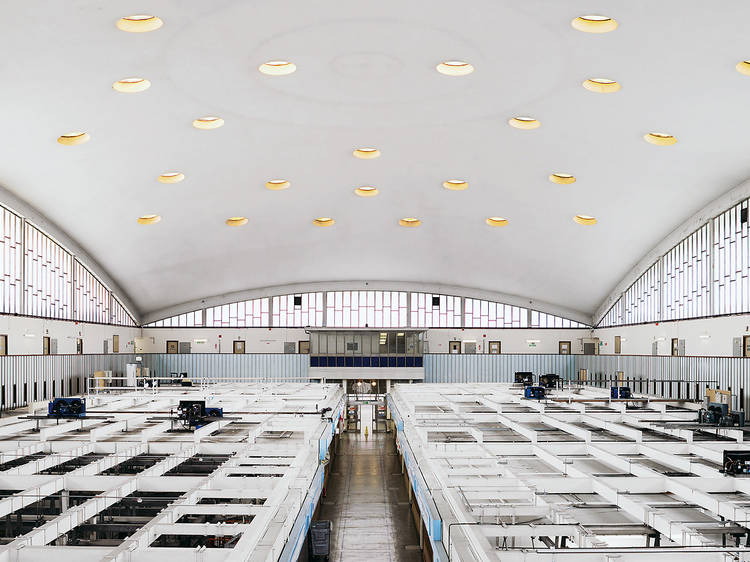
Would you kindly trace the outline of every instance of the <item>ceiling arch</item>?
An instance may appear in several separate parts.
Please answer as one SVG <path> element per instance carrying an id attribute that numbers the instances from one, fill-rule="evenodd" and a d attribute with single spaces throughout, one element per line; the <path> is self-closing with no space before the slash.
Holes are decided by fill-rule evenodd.
<path id="1" fill-rule="evenodd" d="M 0 47 L 15 54 L 0 61 L 5 134 L 0 182 L 86 248 L 91 259 L 118 281 L 131 309 L 149 314 L 214 295 L 274 286 L 360 279 L 465 287 L 511 295 L 525 295 L 590 317 L 640 258 L 692 214 L 750 175 L 747 101 L 750 79 L 734 69 L 749 54 L 743 50 L 750 4 L 740 0 L 722 3 L 722 18 L 705 26 L 705 5 L 672 0 L 646 4 L 619 0 L 598 6 L 550 0 L 477 0 L 469 8 L 448 0 L 308 3 L 300 0 L 199 2 L 156 0 L 138 7 L 158 15 L 164 26 L 147 33 L 126 33 L 114 25 L 124 14 L 122 4 L 77 0 L 73 10 L 68 3 L 45 2 L 43 7 L 21 2 L 6 6 L 7 28 L 0 37 Z M 585 33 L 573 28 L 572 19 L 600 8 L 619 23 L 610 33 Z M 475 71 L 463 76 L 442 75 L 435 66 L 446 60 L 467 60 Z M 261 63 L 281 59 L 295 63 L 296 71 L 281 77 L 258 72 Z M 620 90 L 602 94 L 582 87 L 584 80 L 602 77 L 617 80 Z M 124 94 L 111 85 L 132 76 L 149 80 L 149 89 Z M 644 135 L 655 132 L 672 134 L 679 142 L 666 147 L 645 142 Z M 61 134 L 88 132 L 88 142 L 69 146 L 56 141 Z M 194 119 L 219 116 L 224 126 L 207 130 L 193 127 Z M 380 158 L 358 159 L 351 154 L 358 146 L 379 148 Z M 525 130 L 507 123 L 524 115 L 538 119 L 539 127 Z M 168 172 L 184 173 L 184 181 L 162 184 L 157 178 Z M 266 189 L 266 181 L 282 178 L 291 182 L 283 191 Z M 377 197 L 357 197 L 355 187 L 376 186 Z M 157 213 L 162 221 L 140 226 L 136 218 Z M 570 174 L 575 183 L 551 183 L 551 174 Z M 593 227 L 573 222 L 576 214 L 596 217 Z M 447 180 L 465 180 L 467 189 L 444 189 Z M 398 226 L 405 216 L 421 219 L 419 227 Z M 508 220 L 507 227 L 488 226 L 490 216 Z M 226 226 L 231 217 L 248 217 L 247 225 Z M 322 229 L 312 223 L 319 216 L 335 220 Z"/>
<path id="2" fill-rule="evenodd" d="M 318 292 L 337 291 L 398 291 L 430 293 L 466 297 L 528 308 L 590 325 L 592 320 L 589 315 L 555 304 L 492 291 L 485 291 L 467 287 L 400 281 L 379 281 L 375 282 L 359 281 L 340 281 L 338 282 L 329 282 L 307 283 L 250 289 L 229 294 L 217 295 L 184 303 L 179 305 L 152 312 L 144 316 L 143 324 L 197 310 L 225 304 L 274 296 Z"/>

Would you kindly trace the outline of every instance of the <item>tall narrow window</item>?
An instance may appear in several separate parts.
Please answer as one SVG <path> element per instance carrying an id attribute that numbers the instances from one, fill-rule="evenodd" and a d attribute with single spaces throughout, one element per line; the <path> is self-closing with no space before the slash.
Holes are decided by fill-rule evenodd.
<path id="1" fill-rule="evenodd" d="M 21 217 L 0 206 L 0 313 L 16 314 L 20 312 L 22 293 L 22 284 L 21 280 L 23 264 L 22 244 L 23 240 L 22 223 Z"/>

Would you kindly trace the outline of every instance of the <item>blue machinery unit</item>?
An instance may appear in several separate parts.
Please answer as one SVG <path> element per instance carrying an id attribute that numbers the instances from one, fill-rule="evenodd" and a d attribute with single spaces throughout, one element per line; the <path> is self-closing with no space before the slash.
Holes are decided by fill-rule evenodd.
<path id="1" fill-rule="evenodd" d="M 514 372 L 514 382 L 518 384 L 523 384 L 524 386 L 528 386 L 533 384 L 533 372 Z"/>
<path id="2" fill-rule="evenodd" d="M 524 389 L 524 398 L 528 399 L 541 400 L 545 398 L 545 388 L 541 386 L 526 386 Z"/>
<path id="3" fill-rule="evenodd" d="M 63 418 L 83 418 L 86 414 L 86 400 L 81 398 L 54 398 L 48 405 L 48 417 Z"/>
<path id="4" fill-rule="evenodd" d="M 632 399 L 632 393 L 630 387 L 626 386 L 611 386 L 610 389 L 610 395 L 611 399 Z"/>
<path id="5" fill-rule="evenodd" d="M 707 425 L 711 425 L 719 427 L 744 427 L 744 411 L 730 411 L 728 404 L 711 402 L 706 408 L 702 408 L 699 412 L 699 423 Z"/>
<path id="6" fill-rule="evenodd" d="M 219 418 L 223 418 L 223 408 L 206 408 L 205 404 L 205 400 L 180 400 L 177 410 L 177 419 L 181 421 L 186 429 L 194 428 L 197 429 Z"/>

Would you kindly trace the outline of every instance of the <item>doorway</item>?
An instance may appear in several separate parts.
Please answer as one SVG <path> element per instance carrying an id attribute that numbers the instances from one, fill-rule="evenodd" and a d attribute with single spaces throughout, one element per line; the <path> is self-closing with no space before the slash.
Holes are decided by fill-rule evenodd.
<path id="1" fill-rule="evenodd" d="M 559 348 L 558 350 L 559 354 L 564 355 L 570 355 L 571 353 L 571 341 L 559 341 Z"/>
<path id="2" fill-rule="evenodd" d="M 449 354 L 460 354 L 461 352 L 461 342 L 459 341 L 450 341 L 449 344 Z"/>
<path id="3" fill-rule="evenodd" d="M 489 344 L 489 354 L 501 354 L 501 342 L 499 341 L 490 341 Z"/>
<path id="4" fill-rule="evenodd" d="M 76 343 L 76 353 L 82 355 L 83 353 L 83 342 L 84 344 L 83 338 L 77 338 Z"/>
<path id="5" fill-rule="evenodd" d="M 48 336 L 44 336 L 43 339 L 43 355 L 50 355 L 50 337 Z"/>
<path id="6" fill-rule="evenodd" d="M 115 353 L 119 353 L 119 335 L 114 334 L 113 337 L 112 352 Z"/>
<path id="7" fill-rule="evenodd" d="M 7 345 L 7 335 L 0 335 L 0 355 L 6 355 L 8 354 Z"/>
<path id="8" fill-rule="evenodd" d="M 179 348 L 179 346 L 178 341 L 174 340 L 167 340 L 166 343 L 166 353 L 169 354 L 178 354 Z"/>
<path id="9" fill-rule="evenodd" d="M 677 338 L 672 338 L 671 341 L 671 355 L 674 356 L 678 356 L 679 354 L 679 339 Z"/>
<path id="10" fill-rule="evenodd" d="M 750 336 L 748 335 L 747 335 L 743 337 L 743 343 L 744 357 L 750 357 Z"/>
<path id="11" fill-rule="evenodd" d="M 614 353 L 616 354 L 620 354 L 621 352 L 621 336 L 615 336 L 614 339 Z"/>
<path id="12" fill-rule="evenodd" d="M 236 354 L 245 354 L 245 345 L 247 343 L 243 340 L 235 340 L 233 343 L 233 353 Z"/>
<path id="13" fill-rule="evenodd" d="M 308 340 L 300 340 L 298 343 L 298 353 L 301 354 L 310 354 L 310 341 Z"/>

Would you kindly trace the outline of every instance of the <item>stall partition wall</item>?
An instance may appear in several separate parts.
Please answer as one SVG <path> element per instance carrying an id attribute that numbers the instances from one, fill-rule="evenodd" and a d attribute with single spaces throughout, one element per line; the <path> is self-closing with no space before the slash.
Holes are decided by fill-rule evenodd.
<path id="1" fill-rule="evenodd" d="M 750 411 L 750 358 L 724 357 L 619 356 L 549 355 L 538 354 L 496 355 L 467 355 L 425 354 L 425 382 L 441 383 L 464 382 L 512 382 L 515 371 L 530 371 L 536 374 L 555 373 L 565 380 L 578 380 L 587 385 L 608 386 L 618 379 L 633 387 L 634 391 L 674 398 L 701 398 L 706 385 L 732 390 L 734 406 Z M 135 354 L 101 354 L 103 355 L 0 356 L 0 397 L 4 410 L 25 405 L 30 401 L 48 399 L 52 397 L 83 392 L 86 378 L 98 370 L 111 370 L 114 376 L 124 376 L 127 364 L 136 362 Z M 168 376 L 172 373 L 186 373 L 198 383 L 201 379 L 235 381 L 299 382 L 309 380 L 309 356 L 297 354 L 139 354 L 145 367 L 149 367 L 153 376 Z"/>

